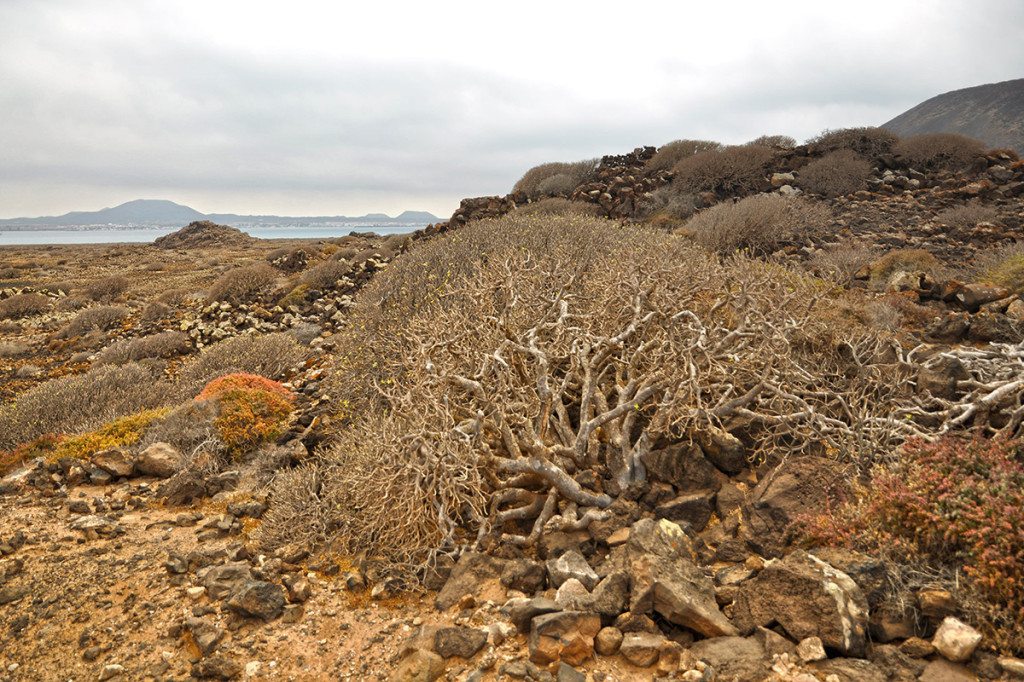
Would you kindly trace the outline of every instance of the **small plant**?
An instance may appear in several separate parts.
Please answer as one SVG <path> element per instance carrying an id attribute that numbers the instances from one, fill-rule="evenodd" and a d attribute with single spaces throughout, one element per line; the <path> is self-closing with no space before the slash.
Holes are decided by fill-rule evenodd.
<path id="1" fill-rule="evenodd" d="M 598 215 L 600 209 L 595 205 L 590 203 L 578 201 L 571 201 L 567 199 L 558 197 L 550 197 L 516 207 L 517 211 L 524 215 L 557 215 L 580 214 L 592 216 Z"/>
<path id="2" fill-rule="evenodd" d="M 106 331 L 112 329 L 121 324 L 129 317 L 129 309 L 119 306 L 96 306 L 82 311 L 60 332 L 57 337 L 66 339 L 81 336 L 93 331 Z"/>
<path id="3" fill-rule="evenodd" d="M 775 158 L 776 152 L 766 147 L 750 145 L 728 147 L 718 150 L 705 151 L 682 159 L 673 168 L 674 177 L 673 182 L 681 191 L 693 193 L 712 192 L 721 197 L 747 194 L 762 189 L 767 183 L 767 168 Z"/>
<path id="4" fill-rule="evenodd" d="M 900 461 L 874 470 L 870 484 L 859 491 L 858 496 L 838 508 L 800 522 L 803 532 L 812 544 L 844 546 L 880 555 L 906 567 L 916 564 L 938 565 L 966 577 L 970 601 L 966 609 L 979 621 L 983 632 L 999 645 L 1017 651 L 1024 649 L 1024 451 L 1020 442 L 948 436 L 936 442 L 912 441 L 905 445 Z"/>
<path id="5" fill-rule="evenodd" d="M 513 188 L 513 192 L 525 194 L 528 198 L 533 199 L 543 196 L 547 193 L 559 193 L 571 191 L 575 187 L 588 181 L 592 176 L 597 166 L 597 159 L 592 159 L 576 162 L 555 162 L 542 164 L 528 170 Z"/>
<path id="6" fill-rule="evenodd" d="M 923 249 L 897 249 L 887 253 L 870 265 L 870 283 L 875 288 L 883 288 L 895 273 L 902 271 L 914 273 L 922 272 L 936 278 L 940 278 L 945 268 L 936 256 Z"/>
<path id="7" fill-rule="evenodd" d="M 169 358 L 189 353 L 192 348 L 189 337 L 183 332 L 169 330 L 154 335 L 117 342 L 105 349 L 96 360 L 100 364 L 121 364 L 151 358 Z"/>
<path id="8" fill-rule="evenodd" d="M 636 207 L 636 217 L 657 226 L 670 228 L 680 226 L 696 212 L 696 198 L 692 193 L 686 192 L 674 184 L 670 184 L 655 190 L 648 195 L 638 200 Z"/>
<path id="9" fill-rule="evenodd" d="M 67 457 L 85 460 L 102 451 L 117 447 L 130 447 L 138 442 L 149 425 L 169 412 L 169 408 L 159 408 L 141 412 L 114 420 L 91 432 L 61 439 L 54 449 L 46 456 L 53 461 Z"/>
<path id="10" fill-rule="evenodd" d="M 352 267 L 347 261 L 328 260 L 311 268 L 302 275 L 300 286 L 305 285 L 307 289 L 326 290 L 334 289 L 340 280 L 351 273 Z"/>
<path id="11" fill-rule="evenodd" d="M 51 300 L 46 296 L 35 293 L 22 293 L 0 300 L 0 319 L 18 319 L 40 314 L 50 309 Z"/>
<path id="12" fill-rule="evenodd" d="M 1016 243 L 1009 246 L 999 247 L 986 252 L 980 253 L 976 259 L 975 268 L 979 281 L 1004 287 L 1017 294 L 1024 293 L 1024 244 Z"/>
<path id="13" fill-rule="evenodd" d="M 936 216 L 937 221 L 949 227 L 961 229 L 972 228 L 983 222 L 992 222 L 998 219 L 999 212 L 993 207 L 986 206 L 976 203 L 971 203 L 950 208 L 939 212 Z"/>
<path id="14" fill-rule="evenodd" d="M 721 203 L 698 213 L 683 227 L 683 232 L 708 249 L 724 254 L 745 250 L 761 254 L 769 253 L 785 243 L 804 237 L 822 229 L 828 222 L 830 215 L 827 208 L 797 197 L 785 197 L 778 194 L 761 194 L 745 198 L 735 203 Z"/>
<path id="15" fill-rule="evenodd" d="M 47 434 L 20 445 L 8 452 L 0 451 L 0 476 L 6 475 L 28 460 L 40 457 L 48 457 L 56 449 L 62 437 L 52 434 Z"/>
<path id="16" fill-rule="evenodd" d="M 255 374 L 272 379 L 282 378 L 290 368 L 300 363 L 306 358 L 307 352 L 293 337 L 285 333 L 273 333 L 262 335 L 248 335 L 231 338 L 212 345 L 183 365 L 178 379 L 182 399 L 193 396 L 213 379 L 231 373 Z"/>
<path id="17" fill-rule="evenodd" d="M 962 135 L 947 133 L 927 133 L 903 139 L 894 148 L 894 152 L 901 161 L 911 167 L 920 170 L 936 170 L 961 171 L 968 167 L 973 161 L 984 153 L 985 147 L 982 142 Z"/>
<path id="18" fill-rule="evenodd" d="M 114 300 L 128 289 L 129 283 L 125 277 L 118 275 L 103 278 L 84 287 L 86 293 L 91 300 L 105 302 Z"/>
<path id="19" fill-rule="evenodd" d="M 213 302 L 225 302 L 233 304 L 238 304 L 258 302 L 273 286 L 277 277 L 274 268 L 264 262 L 253 265 L 234 269 L 225 273 L 213 284 L 208 295 L 208 299 Z"/>
<path id="20" fill-rule="evenodd" d="M 798 185 L 806 191 L 828 197 L 836 197 L 852 193 L 864 189 L 871 170 L 871 165 L 866 159 L 852 150 L 845 149 L 835 151 L 811 162 L 799 171 Z"/>
<path id="21" fill-rule="evenodd" d="M 294 394 L 279 383 L 259 376 L 248 374 L 230 374 L 211 381 L 196 398 L 196 402 L 216 401 L 219 411 L 213 423 L 222 442 L 234 456 L 238 457 L 254 449 L 262 443 L 270 442 L 282 434 L 294 410 Z"/>

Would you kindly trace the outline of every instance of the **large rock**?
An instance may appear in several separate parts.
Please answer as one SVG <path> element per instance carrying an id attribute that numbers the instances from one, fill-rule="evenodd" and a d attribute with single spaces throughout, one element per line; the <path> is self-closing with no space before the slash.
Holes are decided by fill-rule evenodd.
<path id="1" fill-rule="evenodd" d="M 739 473 L 745 467 L 747 463 L 745 446 L 737 437 L 724 430 L 713 427 L 708 427 L 699 434 L 701 448 L 705 456 L 717 467 L 722 471 L 730 475 Z"/>
<path id="2" fill-rule="evenodd" d="M 657 613 L 670 622 L 690 629 L 707 637 L 714 637 L 737 634 L 736 629 L 721 612 L 716 601 L 713 581 L 693 562 L 693 547 L 687 535 L 677 524 L 663 519 L 659 521 L 645 519 L 634 525 L 624 549 L 626 566 L 633 583 L 629 610 L 635 614 Z"/>
<path id="3" fill-rule="evenodd" d="M 778 557 L 784 554 L 789 541 L 788 534 L 793 522 L 800 516 L 817 513 L 826 505 L 832 491 L 840 490 L 848 484 L 841 465 L 830 459 L 811 457 L 797 457 L 787 460 L 762 479 L 750 494 L 748 503 L 742 509 L 743 521 L 743 536 L 750 547 L 760 555 Z"/>
<path id="4" fill-rule="evenodd" d="M 716 680 L 763 680 L 770 674 L 771 661 L 758 638 L 731 636 L 700 640 L 689 647 L 688 654 L 695 658 L 708 664 L 714 669 Z"/>
<path id="5" fill-rule="evenodd" d="M 570 665 L 579 665 L 593 656 L 594 639 L 601 628 L 600 617 L 595 614 L 576 611 L 565 611 L 538 616 L 533 619 L 528 644 L 531 661 L 542 665 L 561 660 Z"/>
<path id="6" fill-rule="evenodd" d="M 436 631 L 434 641 L 434 651 L 444 658 L 450 658 L 456 656 L 466 659 L 472 658 L 487 643 L 487 632 L 481 629 L 458 626 L 440 628 Z"/>
<path id="7" fill-rule="evenodd" d="M 658 659 L 660 649 L 666 640 L 663 635 L 639 632 L 624 635 L 619 648 L 619 653 L 628 661 L 634 665 L 641 667 L 647 667 L 653 665 Z"/>
<path id="8" fill-rule="evenodd" d="M 135 467 L 139 474 L 161 478 L 170 478 L 182 468 L 183 460 L 182 454 L 170 444 L 159 442 L 151 445 L 141 452 L 135 462 Z"/>
<path id="9" fill-rule="evenodd" d="M 111 448 L 97 453 L 92 458 L 92 463 L 97 467 L 108 473 L 112 476 L 122 478 L 131 476 L 134 472 L 135 468 L 133 459 L 127 451 L 121 448 Z"/>
<path id="10" fill-rule="evenodd" d="M 935 634 L 932 643 L 937 651 L 946 659 L 955 662 L 965 662 L 972 657 L 982 639 L 981 633 L 956 618 L 946 617 L 942 622 Z"/>
<path id="11" fill-rule="evenodd" d="M 245 562 L 231 562 L 218 566 L 210 566 L 202 568 L 197 571 L 197 577 L 206 590 L 209 597 L 214 600 L 219 600 L 228 596 L 245 583 L 254 579 L 250 566 Z"/>
<path id="12" fill-rule="evenodd" d="M 444 660 L 434 652 L 418 649 L 406 655 L 391 674 L 388 682 L 433 682 L 444 674 Z"/>
<path id="13" fill-rule="evenodd" d="M 802 551 L 795 551 L 782 560 L 770 563 L 757 577 L 744 583 L 737 594 L 733 608 L 734 620 L 742 632 L 751 632 L 757 627 L 779 623 L 794 640 L 799 641 L 809 637 L 819 637 L 825 646 L 849 656 L 863 656 L 867 644 L 868 604 L 861 590 L 849 576 L 817 558 Z"/>
<path id="14" fill-rule="evenodd" d="M 501 611 L 521 633 L 526 633 L 530 630 L 531 624 L 534 618 L 541 615 L 557 612 L 562 610 L 561 606 L 553 600 L 541 597 L 531 599 L 525 598 L 517 598 L 511 599 L 502 606 Z"/>
<path id="15" fill-rule="evenodd" d="M 963 285 L 955 297 L 968 311 L 975 312 L 984 304 L 1003 299 L 1009 296 L 1010 292 L 1006 289 L 1002 287 L 976 283 Z"/>
<path id="16" fill-rule="evenodd" d="M 226 604 L 227 608 L 244 616 L 258 618 L 268 621 L 278 617 L 283 611 L 285 603 L 285 597 L 283 588 L 276 584 L 264 581 L 253 580 L 244 583 L 232 593 Z"/>
<path id="17" fill-rule="evenodd" d="M 671 484 L 682 493 L 693 492 L 704 490 L 717 490 L 726 478 L 707 459 L 698 445 L 677 444 L 668 447 L 649 451 L 641 455 L 641 460 L 653 480 Z"/>
<path id="18" fill-rule="evenodd" d="M 595 587 L 598 581 L 598 575 L 579 552 L 570 550 L 553 559 L 547 560 L 547 568 L 549 580 L 553 586 L 558 587 L 570 579 L 576 579 L 589 591 Z"/>
<path id="19" fill-rule="evenodd" d="M 502 601 L 505 592 L 500 580 L 505 561 L 479 553 L 467 552 L 459 558 L 444 586 L 435 599 L 435 605 L 438 610 L 448 610 L 466 595 L 472 595 L 479 601 L 490 599 L 494 601 Z"/>
<path id="20" fill-rule="evenodd" d="M 655 510 L 656 517 L 664 518 L 677 523 L 686 523 L 695 531 L 700 532 L 707 526 L 712 514 L 712 501 L 714 493 L 710 491 L 699 491 L 692 493 L 685 493 L 658 505 Z"/>

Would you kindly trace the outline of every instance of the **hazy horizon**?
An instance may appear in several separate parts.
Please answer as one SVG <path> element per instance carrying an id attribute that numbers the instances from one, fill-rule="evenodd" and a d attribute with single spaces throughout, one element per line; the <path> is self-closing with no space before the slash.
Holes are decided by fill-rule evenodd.
<path id="1" fill-rule="evenodd" d="M 45 3 L 14 1 L 0 7 L 0 218 L 47 216 L 113 206 L 142 197 L 166 198 L 207 213 L 294 215 L 356 215 L 422 210 L 447 217 L 463 197 L 505 193 L 526 169 L 541 162 L 589 158 L 689 136 L 738 144 L 763 134 L 788 134 L 802 141 L 826 128 L 880 124 L 926 99 L 954 89 L 1022 77 L 1024 46 L 1014 33 L 1024 21 L 1024 4 L 1007 0 L 976 2 L 862 2 L 850 8 L 799 1 L 783 7 L 755 3 L 707 6 L 640 4 L 589 3 L 584 11 L 570 4 L 521 2 L 514 10 L 459 2 L 439 7 L 408 3 L 328 7 L 299 0 L 282 12 L 276 4 L 230 2 L 184 6 L 155 2 L 53 0 Z"/>

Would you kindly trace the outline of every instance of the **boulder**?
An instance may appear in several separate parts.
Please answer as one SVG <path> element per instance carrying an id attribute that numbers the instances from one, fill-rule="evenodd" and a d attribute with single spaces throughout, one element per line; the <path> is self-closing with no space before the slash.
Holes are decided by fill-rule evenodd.
<path id="1" fill-rule="evenodd" d="M 613 656 L 618 652 L 624 638 L 623 632 L 615 627 L 605 627 L 600 630 L 596 636 L 594 645 L 596 653 L 603 656 Z"/>
<path id="2" fill-rule="evenodd" d="M 948 660 L 955 662 L 965 662 L 972 657 L 982 639 L 982 634 L 970 626 L 953 617 L 946 617 L 937 630 L 933 638 L 932 643 L 938 653 Z"/>
<path id="3" fill-rule="evenodd" d="M 458 626 L 452 627 L 441 627 L 436 630 L 434 638 L 434 651 L 443 658 L 449 658 L 457 656 L 466 659 L 471 658 L 484 647 L 487 641 L 487 632 L 481 629 Z"/>
<path id="4" fill-rule="evenodd" d="M 149 446 L 139 454 L 135 462 L 135 468 L 139 474 L 161 478 L 170 478 L 182 468 L 183 460 L 182 454 L 170 444 L 159 442 Z"/>
<path id="5" fill-rule="evenodd" d="M 694 492 L 704 490 L 717 490 L 726 478 L 704 455 L 700 447 L 694 444 L 676 444 L 669 447 L 648 451 L 641 456 L 641 460 L 653 480 L 673 485 L 680 493 Z"/>
<path id="6" fill-rule="evenodd" d="M 536 616 L 557 612 L 562 610 L 558 603 L 548 598 L 538 597 L 533 599 L 523 598 L 514 598 L 505 603 L 501 609 L 502 614 L 506 616 L 521 633 L 527 633 L 530 629 L 532 621 Z"/>
<path id="7" fill-rule="evenodd" d="M 570 550 L 553 559 L 549 559 L 546 564 L 550 583 L 556 587 L 560 587 L 566 580 L 576 579 L 589 591 L 595 587 L 598 581 L 598 575 L 581 554 L 574 550 Z"/>
<path id="8" fill-rule="evenodd" d="M 473 595 L 479 600 L 489 599 L 500 602 L 505 592 L 500 580 L 504 565 L 504 561 L 481 553 L 467 552 L 460 557 L 443 587 L 435 599 L 435 608 L 443 611 L 452 607 L 466 595 Z"/>
<path id="9" fill-rule="evenodd" d="M 601 628 L 600 617 L 595 614 L 577 611 L 564 611 L 537 616 L 533 619 L 528 642 L 530 661 L 542 665 L 561 660 L 570 665 L 579 665 L 593 656 L 594 639 Z"/>
<path id="10" fill-rule="evenodd" d="M 123 478 L 131 476 L 134 472 L 134 461 L 130 454 L 125 450 L 121 448 L 111 448 L 97 453 L 92 458 L 93 465 L 108 473 L 115 478 L 119 477 Z"/>
<path id="11" fill-rule="evenodd" d="M 971 312 L 975 312 L 984 304 L 999 300 L 1010 296 L 1010 291 L 1002 287 L 976 283 L 963 285 L 956 295 L 956 300 L 960 302 L 963 307 Z"/>
<path id="12" fill-rule="evenodd" d="M 728 636 L 702 640 L 695 643 L 688 648 L 688 655 L 711 666 L 716 674 L 711 679 L 724 680 L 763 680 L 769 675 L 772 663 L 759 640 L 753 637 Z"/>
<path id="13" fill-rule="evenodd" d="M 207 591 L 208 596 L 214 600 L 219 600 L 228 596 L 245 583 L 254 579 L 250 566 L 245 562 L 230 562 L 222 565 L 205 567 L 197 571 L 197 577 Z"/>
<path id="14" fill-rule="evenodd" d="M 544 588 L 547 576 L 546 569 L 543 563 L 526 559 L 508 560 L 500 576 L 500 583 L 507 588 L 517 590 L 529 596 Z"/>
<path id="15" fill-rule="evenodd" d="M 587 603 L 587 610 L 598 614 L 607 621 L 611 621 L 628 608 L 629 602 L 631 580 L 628 574 L 619 570 L 608 575 L 594 588 Z"/>
<path id="16" fill-rule="evenodd" d="M 699 436 L 701 449 L 708 460 L 724 473 L 732 475 L 739 473 L 746 465 L 746 450 L 742 442 L 735 436 L 724 430 L 713 427 L 708 427 L 701 432 Z"/>
<path id="17" fill-rule="evenodd" d="M 922 672 L 919 678 L 920 682 L 977 682 L 978 677 L 965 667 L 956 663 L 941 659 L 935 659 L 929 663 Z"/>
<path id="18" fill-rule="evenodd" d="M 686 523 L 695 531 L 699 532 L 707 526 L 712 514 L 712 500 L 715 493 L 708 491 L 700 491 L 693 493 L 685 493 L 657 506 L 654 513 L 657 518 L 664 518 L 677 523 Z"/>
<path id="19" fill-rule="evenodd" d="M 233 592 L 226 603 L 227 608 L 243 616 L 259 618 L 268 621 L 280 616 L 284 608 L 285 602 L 284 588 L 276 584 L 264 581 L 251 580 L 245 582 Z"/>
<path id="20" fill-rule="evenodd" d="M 444 674 L 444 662 L 440 655 L 433 652 L 420 649 L 412 651 L 403 658 L 389 677 L 389 682 L 433 682 Z"/>
<path id="21" fill-rule="evenodd" d="M 586 610 L 591 597 L 590 593 L 583 584 L 574 578 L 570 578 L 561 585 L 556 592 L 555 601 L 563 610 Z"/>
<path id="22" fill-rule="evenodd" d="M 814 556 L 797 550 L 780 561 L 772 562 L 754 578 L 742 584 L 733 605 L 734 620 L 742 632 L 751 632 L 757 627 L 778 622 L 795 641 L 810 637 L 819 637 L 825 646 L 849 656 L 863 656 L 867 645 L 868 604 L 861 590 L 849 576 Z"/>
<path id="23" fill-rule="evenodd" d="M 639 667 L 648 667 L 657 662 L 661 646 L 666 641 L 663 635 L 639 632 L 624 634 L 618 652 L 629 662 Z"/>

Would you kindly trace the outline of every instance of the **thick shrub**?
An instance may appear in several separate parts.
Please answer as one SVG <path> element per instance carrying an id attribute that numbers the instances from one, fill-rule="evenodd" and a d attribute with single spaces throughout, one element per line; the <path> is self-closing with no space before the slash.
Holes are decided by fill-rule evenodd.
<path id="1" fill-rule="evenodd" d="M 851 150 L 838 150 L 813 161 L 799 171 L 797 184 L 806 191 L 829 197 L 835 197 L 852 193 L 864 189 L 871 170 L 871 164 L 863 157 Z"/>
<path id="2" fill-rule="evenodd" d="M 62 438 L 48 456 L 52 461 L 66 457 L 88 459 L 99 452 L 116 447 L 129 447 L 137 443 L 148 426 L 169 412 L 169 408 L 159 408 L 140 412 L 114 420 L 93 431 L 84 434 Z"/>
<path id="3" fill-rule="evenodd" d="M 991 284 L 1004 287 L 1017 294 L 1024 293 L 1024 244 L 1016 243 L 1009 246 L 998 247 L 981 253 L 976 257 L 974 269 L 979 280 Z"/>
<path id="4" fill-rule="evenodd" d="M 825 227 L 831 217 L 828 209 L 820 204 L 811 202 L 798 197 L 787 197 L 777 194 L 761 194 L 742 199 L 735 203 L 729 202 L 720 203 L 696 214 L 685 225 L 683 232 L 708 249 L 724 254 L 745 250 L 759 254 L 771 253 L 785 243 L 792 242 L 818 232 Z"/>
<path id="5" fill-rule="evenodd" d="M 61 338 L 72 338 L 84 335 L 93 331 L 106 331 L 121 325 L 129 316 L 130 312 L 127 308 L 119 306 L 96 306 L 82 311 L 57 335 Z"/>
<path id="6" fill-rule="evenodd" d="M 870 264 L 874 258 L 874 254 L 869 247 L 848 243 L 844 243 L 817 250 L 808 263 L 809 270 L 817 276 L 828 279 L 844 286 L 849 284 L 861 270 Z"/>
<path id="7" fill-rule="evenodd" d="M 663 171 L 669 171 L 679 163 L 682 159 L 687 158 L 699 153 L 710 151 L 716 151 L 722 148 L 721 144 L 713 141 L 682 139 L 665 144 L 658 149 L 654 156 L 646 162 L 644 169 L 645 174 L 651 175 Z"/>
<path id="8" fill-rule="evenodd" d="M 89 284 L 84 287 L 85 292 L 91 300 L 105 302 L 114 300 L 128 289 L 129 285 L 127 278 L 119 275 L 113 275 Z"/>
<path id="9" fill-rule="evenodd" d="M 169 319 L 173 313 L 172 308 L 165 303 L 158 301 L 151 301 L 144 308 L 140 316 L 140 323 L 146 325 L 154 324 Z"/>
<path id="10" fill-rule="evenodd" d="M 792 150 L 796 145 L 796 140 L 789 136 L 778 134 L 780 135 L 763 135 L 747 143 L 749 145 L 760 146 L 780 150 Z"/>
<path id="11" fill-rule="evenodd" d="M 183 365 L 178 377 L 182 397 L 194 396 L 202 387 L 215 378 L 232 373 L 244 373 L 260 375 L 272 379 L 283 378 L 286 371 L 299 364 L 306 358 L 307 352 L 292 336 L 285 333 L 239 336 L 213 344 Z"/>
<path id="12" fill-rule="evenodd" d="M 597 166 L 597 159 L 592 159 L 575 162 L 555 162 L 542 164 L 528 170 L 516 184 L 513 189 L 513 193 L 522 193 L 532 199 L 538 198 L 545 195 L 544 189 L 551 190 L 557 189 L 559 193 L 570 191 L 579 185 L 589 181 Z"/>
<path id="13" fill-rule="evenodd" d="M 922 249 L 897 249 L 887 253 L 872 263 L 869 269 L 870 283 L 876 288 L 882 288 L 895 273 L 902 271 L 913 273 L 918 273 L 922 272 L 936 279 L 940 279 L 945 268 L 939 259 L 931 253 Z"/>
<path id="14" fill-rule="evenodd" d="M 49 298 L 43 295 L 34 293 L 25 293 L 14 295 L 0 301 L 0 319 L 18 319 L 40 314 L 49 310 L 51 302 Z"/>
<path id="15" fill-rule="evenodd" d="M 124 364 L 150 358 L 169 358 L 188 353 L 192 349 L 191 342 L 187 334 L 173 330 L 158 333 L 154 335 L 121 341 L 117 342 L 104 350 L 97 359 L 98 364 Z"/>
<path id="16" fill-rule="evenodd" d="M 817 151 L 828 152 L 843 150 L 849 150 L 870 158 L 874 158 L 892 151 L 893 147 L 899 142 L 899 137 L 894 133 L 882 128 L 870 127 L 855 127 L 850 128 L 831 130 L 826 130 L 806 142 Z"/>
<path id="17" fill-rule="evenodd" d="M 705 151 L 682 159 L 673 168 L 674 177 L 673 182 L 681 191 L 694 193 L 713 192 L 721 196 L 729 196 L 747 194 L 761 189 L 767 184 L 767 169 L 775 157 L 775 152 L 769 148 L 751 145 L 725 147 L 721 150 Z"/>
<path id="18" fill-rule="evenodd" d="M 19 395 L 15 402 L 0 407 L 0 448 L 9 449 L 45 434 L 74 434 L 90 430 L 114 419 L 165 404 L 170 396 L 170 387 L 152 372 L 136 363 L 123 366 L 105 366 L 81 375 L 67 376 L 47 381 Z"/>
<path id="19" fill-rule="evenodd" d="M 208 299 L 212 301 L 238 304 L 258 302 L 273 286 L 277 279 L 277 275 L 273 267 L 266 263 L 260 263 L 238 268 L 225 272 L 213 285 L 208 294 Z"/>
<path id="20" fill-rule="evenodd" d="M 558 215 L 579 214 L 597 216 L 600 210 L 598 206 L 590 203 L 570 200 L 558 197 L 549 197 L 518 206 L 517 211 L 523 215 Z"/>
<path id="21" fill-rule="evenodd" d="M 995 208 L 976 203 L 970 203 L 949 208 L 939 212 L 936 216 L 937 221 L 949 227 L 960 229 L 972 228 L 983 222 L 992 222 L 998 219 L 999 213 Z"/>
<path id="22" fill-rule="evenodd" d="M 346 261 L 328 260 L 311 268 L 302 275 L 299 286 L 305 285 L 307 289 L 328 290 L 335 288 L 338 282 L 351 273 L 352 269 L 351 265 Z"/>
<path id="23" fill-rule="evenodd" d="M 961 135 L 949 133 L 927 133 L 903 139 L 894 148 L 894 152 L 903 163 L 918 170 L 937 170 L 960 171 L 966 169 L 978 157 L 984 153 L 985 145 L 980 141 Z"/>
<path id="24" fill-rule="evenodd" d="M 304 464 L 293 469 L 287 469 L 278 473 L 272 482 L 268 499 L 269 507 L 260 524 L 253 533 L 253 538 L 263 551 L 270 552 L 288 546 L 302 548 L 317 546 L 327 538 L 329 522 L 328 506 L 321 497 L 323 479 L 320 469 L 312 464 Z"/>
<path id="25" fill-rule="evenodd" d="M 944 567 L 951 575 L 961 571 L 967 582 L 965 608 L 995 644 L 1018 651 L 1024 650 L 1024 451 L 1020 442 L 965 438 L 948 436 L 934 443 L 915 441 L 905 445 L 902 457 L 892 464 L 877 468 L 857 498 L 830 512 L 805 521 L 803 530 L 813 543 L 845 546 L 882 556 L 909 569 L 922 565 Z"/>
<path id="26" fill-rule="evenodd" d="M 260 376 L 248 374 L 230 374 L 211 381 L 196 398 L 197 402 L 216 401 L 217 415 L 213 423 L 221 440 L 232 455 L 238 457 L 254 449 L 261 444 L 274 440 L 283 433 L 294 410 L 294 394 L 279 383 Z"/>
<path id="27" fill-rule="evenodd" d="M 637 201 L 635 215 L 639 219 L 644 220 L 658 227 L 679 227 L 696 212 L 696 197 L 692 193 L 684 191 L 678 186 L 673 183 L 659 188 L 642 197 Z"/>

